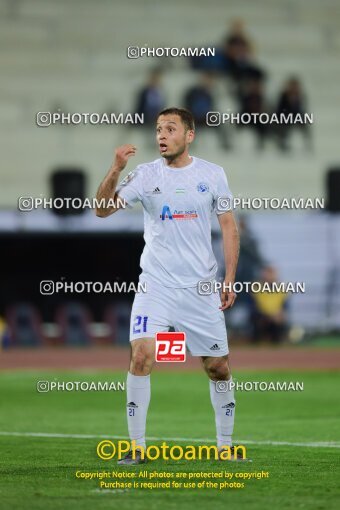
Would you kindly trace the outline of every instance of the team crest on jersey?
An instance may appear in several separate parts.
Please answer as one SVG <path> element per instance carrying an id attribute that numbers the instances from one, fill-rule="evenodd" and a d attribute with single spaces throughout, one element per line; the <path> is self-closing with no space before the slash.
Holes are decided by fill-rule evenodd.
<path id="1" fill-rule="evenodd" d="M 201 193 L 205 193 L 209 191 L 209 187 L 207 183 L 202 182 L 197 185 L 197 191 Z"/>

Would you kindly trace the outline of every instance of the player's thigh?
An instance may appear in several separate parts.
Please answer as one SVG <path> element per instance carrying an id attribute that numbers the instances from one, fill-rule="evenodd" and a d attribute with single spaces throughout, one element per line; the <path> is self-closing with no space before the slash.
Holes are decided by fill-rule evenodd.
<path id="1" fill-rule="evenodd" d="M 134 343 L 137 339 L 154 338 L 157 332 L 168 331 L 171 326 L 171 314 L 173 306 L 173 297 L 171 291 L 153 282 L 147 282 L 147 292 L 136 294 L 132 308 L 130 326 L 130 342 Z"/>

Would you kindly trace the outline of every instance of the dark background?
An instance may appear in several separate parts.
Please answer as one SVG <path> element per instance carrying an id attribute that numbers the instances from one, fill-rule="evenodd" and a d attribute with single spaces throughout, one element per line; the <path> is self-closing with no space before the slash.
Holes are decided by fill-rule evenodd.
<path id="1" fill-rule="evenodd" d="M 1 234 L 0 241 L 2 248 L 2 262 L 0 272 L 1 287 L 0 300 L 0 314 L 5 314 L 7 308 L 19 302 L 30 302 L 40 310 L 43 320 L 49 322 L 53 321 L 55 309 L 66 301 L 75 301 L 87 305 L 91 310 L 96 321 L 101 321 L 104 308 L 111 302 L 116 302 L 123 299 L 133 302 L 133 293 L 122 294 L 106 293 L 88 293 L 74 294 L 62 292 L 46 295 L 41 295 L 39 285 L 42 280 L 60 281 L 64 277 L 67 282 L 87 281 L 100 282 L 127 282 L 128 287 L 131 281 L 137 284 L 140 271 L 139 262 L 144 243 L 142 234 L 57 234 L 19 234 L 15 234 Z"/>

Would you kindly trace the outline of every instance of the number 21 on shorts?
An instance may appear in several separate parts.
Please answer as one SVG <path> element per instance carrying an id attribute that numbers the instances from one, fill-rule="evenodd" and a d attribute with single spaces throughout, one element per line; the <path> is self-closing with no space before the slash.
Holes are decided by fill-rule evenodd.
<path id="1" fill-rule="evenodd" d="M 138 315 L 134 317 L 136 318 L 135 319 L 133 325 L 133 334 L 146 333 L 147 331 L 147 326 L 148 316 L 144 316 Z"/>

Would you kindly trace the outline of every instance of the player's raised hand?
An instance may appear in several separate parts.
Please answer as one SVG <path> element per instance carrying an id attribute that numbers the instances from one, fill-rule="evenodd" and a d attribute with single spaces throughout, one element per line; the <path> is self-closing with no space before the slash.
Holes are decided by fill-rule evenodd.
<path id="1" fill-rule="evenodd" d="M 236 298 L 236 294 L 233 290 L 233 282 L 228 281 L 230 280 L 225 280 L 223 286 L 221 294 L 221 303 L 220 310 L 225 310 L 232 307 L 234 303 Z"/>
<path id="2" fill-rule="evenodd" d="M 135 155 L 137 149 L 135 145 L 129 144 L 124 144 L 126 145 L 119 146 L 115 151 L 115 157 L 114 166 L 120 170 L 118 171 L 122 171 L 125 167 L 130 157 Z"/>

